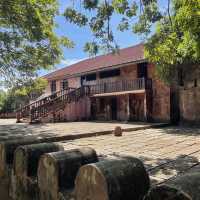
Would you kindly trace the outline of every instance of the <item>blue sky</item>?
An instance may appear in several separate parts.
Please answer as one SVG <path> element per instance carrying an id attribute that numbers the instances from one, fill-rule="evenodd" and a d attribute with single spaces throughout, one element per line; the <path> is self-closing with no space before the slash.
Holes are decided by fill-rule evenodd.
<path id="1" fill-rule="evenodd" d="M 91 41 L 92 39 L 92 35 L 88 27 L 80 28 L 67 22 L 63 16 L 57 16 L 56 19 L 58 26 L 55 30 L 56 33 L 61 36 L 66 36 L 70 39 L 75 42 L 75 47 L 72 49 L 64 49 L 64 57 L 61 62 L 60 64 L 56 65 L 54 70 L 57 69 L 67 66 L 88 57 L 88 54 L 83 51 L 83 48 L 86 41 Z M 117 17 L 114 17 L 111 23 L 112 29 L 113 29 L 115 34 L 115 38 L 120 48 L 122 48 L 134 45 L 139 43 L 142 42 L 142 37 L 138 37 L 140 36 L 134 34 L 130 31 L 120 32 L 116 30 L 116 25 L 118 21 L 119 23 L 119 17 L 115 16 Z M 65 9 L 73 1 L 69 0 L 59 0 L 60 6 L 60 12 L 63 13 Z M 48 71 L 43 71 L 43 70 L 38 73 L 41 75 L 48 73 Z M 159 0 L 162 2 L 161 5 L 165 4 L 165 0 Z"/>
<path id="2" fill-rule="evenodd" d="M 61 36 L 66 36 L 70 39 L 75 42 L 75 47 L 71 49 L 64 49 L 64 57 L 60 64 L 56 65 L 56 69 L 58 69 L 74 63 L 79 61 L 80 60 L 88 57 L 88 54 L 83 51 L 83 48 L 86 41 L 91 41 L 92 37 L 92 35 L 88 27 L 80 28 L 67 22 L 63 16 L 57 16 L 56 19 L 58 26 L 55 30 L 56 33 Z M 116 25 L 119 20 L 118 16 L 112 19 L 112 27 L 115 31 L 115 38 L 120 48 L 128 47 L 141 42 L 142 40 L 138 35 L 134 35 L 131 31 L 127 31 L 123 33 L 116 30 L 115 23 Z M 60 12 L 62 13 L 69 4 L 70 0 L 59 0 L 60 6 Z M 48 73 L 48 71 L 43 71 L 43 70 L 39 73 L 42 75 Z"/>

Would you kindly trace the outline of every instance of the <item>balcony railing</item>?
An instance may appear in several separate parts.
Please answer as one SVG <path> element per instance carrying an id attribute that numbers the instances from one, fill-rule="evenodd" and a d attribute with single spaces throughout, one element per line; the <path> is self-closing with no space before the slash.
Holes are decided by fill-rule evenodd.
<path id="1" fill-rule="evenodd" d="M 152 83 L 151 79 L 137 78 L 139 79 L 129 80 L 121 80 L 110 82 L 106 82 L 94 85 L 90 85 L 90 94 L 96 94 L 107 93 L 118 92 L 127 91 L 140 90 L 151 89 L 152 85 Z"/>

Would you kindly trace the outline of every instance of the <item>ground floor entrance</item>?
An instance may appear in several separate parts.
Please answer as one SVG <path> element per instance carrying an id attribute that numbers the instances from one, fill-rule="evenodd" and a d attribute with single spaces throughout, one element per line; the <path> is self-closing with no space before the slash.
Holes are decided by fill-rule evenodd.
<path id="1" fill-rule="evenodd" d="M 111 98 L 111 99 L 110 103 L 111 102 L 110 106 L 111 108 L 110 113 L 111 111 L 111 119 L 113 120 L 117 120 L 117 109 L 118 111 L 117 106 L 117 97 L 115 97 Z"/>
<path id="2" fill-rule="evenodd" d="M 146 101 L 146 97 L 145 93 L 140 93 L 138 94 L 127 94 L 108 96 L 101 96 L 91 97 L 91 113 L 92 119 L 97 120 L 109 120 L 130 121 L 146 121 L 147 114 Z"/>

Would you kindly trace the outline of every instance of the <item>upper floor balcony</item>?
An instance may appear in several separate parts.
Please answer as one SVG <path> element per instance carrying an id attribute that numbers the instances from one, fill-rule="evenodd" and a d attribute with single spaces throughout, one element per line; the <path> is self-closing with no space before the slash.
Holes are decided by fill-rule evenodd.
<path id="1" fill-rule="evenodd" d="M 97 84 L 89 85 L 90 89 L 90 95 L 106 93 L 123 92 L 128 92 L 142 90 L 144 91 L 152 88 L 152 80 L 150 79 L 140 78 L 136 78 L 138 79 L 129 80 L 123 79 L 125 80 L 116 80 L 116 81 L 100 82 L 99 80 Z"/>

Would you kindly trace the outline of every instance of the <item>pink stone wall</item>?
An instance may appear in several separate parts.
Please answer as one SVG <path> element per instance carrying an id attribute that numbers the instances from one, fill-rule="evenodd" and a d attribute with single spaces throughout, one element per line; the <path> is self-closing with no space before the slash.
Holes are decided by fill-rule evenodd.
<path id="1" fill-rule="evenodd" d="M 130 106 L 129 110 L 130 114 L 130 120 L 133 121 L 146 121 L 146 104 L 145 93 L 140 93 L 142 94 L 130 94 L 129 98 Z"/>
<path id="2" fill-rule="evenodd" d="M 77 88 L 81 86 L 81 84 L 80 77 L 73 77 L 68 79 L 68 83 L 69 87 L 73 88 Z"/>
<path id="3" fill-rule="evenodd" d="M 129 115 L 127 106 L 129 103 L 129 96 L 127 95 L 122 95 L 118 97 L 117 100 L 117 109 L 118 107 L 117 115 L 117 119 L 121 121 L 125 121 L 129 120 Z"/>
<path id="4" fill-rule="evenodd" d="M 101 79 L 99 77 L 99 72 L 97 72 L 97 77 L 96 81 L 87 81 L 86 83 L 90 85 L 93 84 L 91 85 L 98 84 L 99 82 L 103 83 L 101 82 L 112 82 L 123 79 L 136 79 L 137 77 L 137 65 L 135 64 L 130 65 L 125 67 L 120 68 L 121 73 L 120 76 L 113 77 L 109 78 L 105 78 Z"/>
<path id="5" fill-rule="evenodd" d="M 44 95 L 50 95 L 51 94 L 50 83 L 48 80 L 48 84 L 46 88 L 45 87 Z"/>
<path id="6" fill-rule="evenodd" d="M 80 77 L 72 77 L 74 78 L 69 78 L 68 81 L 69 87 L 76 88 L 80 87 L 81 86 L 80 81 Z M 49 80 L 48 83 L 47 87 L 45 89 L 44 94 L 47 95 L 51 95 L 51 89 L 50 84 L 51 86 L 51 80 Z M 57 92 L 61 90 L 61 83 L 63 79 L 64 78 L 59 78 L 61 79 L 57 79 L 56 82 L 56 90 Z"/>
<path id="7" fill-rule="evenodd" d="M 200 66 L 198 65 L 188 65 L 190 66 L 185 66 L 185 70 L 183 79 L 184 85 L 184 86 L 179 88 L 179 99 L 180 119 L 182 123 L 196 124 L 199 125 L 200 123 L 200 76 Z M 190 71 L 188 71 L 188 68 L 190 68 Z"/>
<path id="8" fill-rule="evenodd" d="M 51 95 L 51 89 L 50 84 L 51 86 L 51 81 L 48 81 L 48 84 L 46 88 L 45 89 L 45 93 L 44 91 L 45 95 Z M 61 87 L 61 80 L 56 80 L 56 90 L 57 92 L 60 91 Z"/>
<path id="9" fill-rule="evenodd" d="M 14 118 L 16 118 L 16 113 L 14 112 L 12 113 L 0 113 L 0 119 Z"/>
<path id="10" fill-rule="evenodd" d="M 132 65 L 125 67 L 121 68 L 121 78 L 130 79 L 136 79 L 137 77 L 137 65 L 135 64 L 133 65 Z"/>
<path id="11" fill-rule="evenodd" d="M 65 108 L 62 110 L 57 111 L 54 115 L 54 117 L 52 113 L 49 113 L 49 115 L 43 119 L 41 120 L 44 122 L 49 122 L 66 121 L 77 121 L 86 120 L 90 119 L 90 110 L 91 106 L 90 105 L 90 101 L 89 97 L 85 97 L 76 102 L 71 102 L 73 103 L 66 104 Z"/>
<path id="12" fill-rule="evenodd" d="M 200 123 L 200 87 L 191 87 L 193 88 L 184 89 L 180 89 L 180 113 L 181 121 L 183 122 L 187 122 L 191 123 L 198 124 Z"/>
<path id="13" fill-rule="evenodd" d="M 170 121 L 170 88 L 160 80 L 159 79 L 156 75 L 155 72 L 155 66 L 151 64 L 149 64 L 148 69 L 148 74 L 150 79 L 151 77 L 153 86 L 152 91 L 152 117 L 154 121 Z"/>

